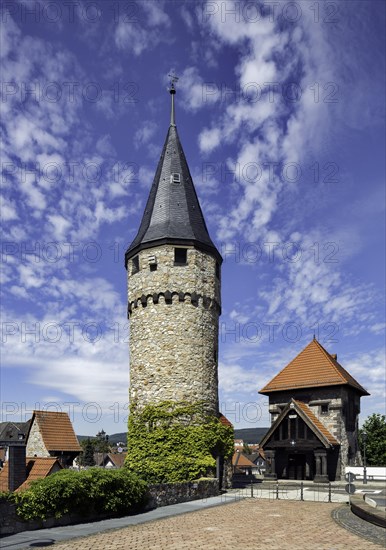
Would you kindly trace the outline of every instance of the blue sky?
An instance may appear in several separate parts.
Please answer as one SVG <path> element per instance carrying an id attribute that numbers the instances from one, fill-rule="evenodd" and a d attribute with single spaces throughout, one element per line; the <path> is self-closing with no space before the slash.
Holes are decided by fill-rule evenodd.
<path id="1" fill-rule="evenodd" d="M 223 255 L 219 369 L 221 409 L 236 427 L 269 426 L 267 399 L 256 393 L 315 336 L 372 395 L 362 400 L 361 421 L 373 412 L 384 412 L 385 394 L 384 240 L 385 226 L 384 168 L 385 131 L 384 114 L 384 2 L 351 1 L 243 2 L 100 1 L 36 2 L 21 0 L 1 4 L 2 119 L 2 357 L 1 380 L 2 420 L 26 420 L 34 408 L 69 411 L 77 433 L 93 435 L 103 427 L 109 434 L 126 430 L 129 370 L 124 251 L 136 234 L 169 123 L 168 73 L 177 73 L 176 117 L 178 129 L 212 238 Z"/>

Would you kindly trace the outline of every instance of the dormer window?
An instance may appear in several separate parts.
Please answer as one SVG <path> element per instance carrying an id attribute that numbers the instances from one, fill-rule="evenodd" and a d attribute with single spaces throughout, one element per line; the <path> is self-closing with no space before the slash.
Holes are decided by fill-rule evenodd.
<path id="1" fill-rule="evenodd" d="M 187 263 L 187 249 L 185 248 L 175 248 L 174 251 L 174 265 L 186 265 Z"/>
<path id="2" fill-rule="evenodd" d="M 326 404 L 321 404 L 320 409 L 320 414 L 323 415 L 328 415 L 329 413 L 329 407 L 328 403 L 324 403 Z"/>
<path id="3" fill-rule="evenodd" d="M 171 176 L 171 183 L 178 184 L 182 183 L 181 182 L 181 180 L 180 173 L 172 173 Z"/>
<path id="4" fill-rule="evenodd" d="M 132 269 L 131 273 L 132 275 L 138 272 L 139 270 L 139 256 L 135 256 L 132 260 Z"/>

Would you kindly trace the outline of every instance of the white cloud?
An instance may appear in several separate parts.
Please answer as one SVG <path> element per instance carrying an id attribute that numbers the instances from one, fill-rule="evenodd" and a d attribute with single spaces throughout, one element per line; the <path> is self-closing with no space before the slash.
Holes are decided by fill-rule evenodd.
<path id="1" fill-rule="evenodd" d="M 185 109 L 195 111 L 204 107 L 209 106 L 218 101 L 220 97 L 219 91 L 216 85 L 212 82 L 206 82 L 200 75 L 197 68 L 192 66 L 184 69 L 181 75 L 178 84 L 178 88 L 183 92 L 183 100 L 180 105 Z"/>
<path id="2" fill-rule="evenodd" d="M 52 230 L 55 239 L 59 241 L 66 241 L 66 236 L 68 231 L 71 226 L 71 222 L 62 216 L 58 214 L 47 215 L 47 218 L 53 229 Z"/>
<path id="3" fill-rule="evenodd" d="M 5 222 L 12 220 L 18 219 L 18 216 L 16 207 L 13 201 L 6 199 L 4 196 L 0 195 L 0 216 L 4 223 Z"/>
<path id="4" fill-rule="evenodd" d="M 199 146 L 201 151 L 207 153 L 211 152 L 218 147 L 221 141 L 221 131 L 217 128 L 212 128 L 211 130 L 207 129 L 203 130 L 199 136 Z"/>
<path id="5" fill-rule="evenodd" d="M 123 50 L 134 53 L 134 55 L 138 56 L 147 49 L 155 47 L 160 41 L 164 39 L 164 32 L 170 25 L 170 21 L 169 16 L 162 10 L 162 4 L 153 2 L 146 2 L 139 5 L 143 15 L 135 20 L 127 20 L 126 16 L 121 17 L 116 27 L 114 37 L 117 48 Z"/>
<path id="6" fill-rule="evenodd" d="M 144 145 L 148 143 L 155 133 L 157 129 L 156 123 L 152 121 L 143 121 L 140 128 L 136 132 L 134 136 L 134 145 L 137 150 Z"/>

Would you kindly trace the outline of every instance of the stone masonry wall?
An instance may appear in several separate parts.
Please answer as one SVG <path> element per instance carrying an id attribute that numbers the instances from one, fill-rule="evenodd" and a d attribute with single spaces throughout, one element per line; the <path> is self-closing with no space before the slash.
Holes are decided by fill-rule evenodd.
<path id="1" fill-rule="evenodd" d="M 168 484 L 157 484 L 149 485 L 148 490 L 148 502 L 143 511 L 172 504 L 189 501 L 210 498 L 219 494 L 219 480 L 215 478 L 211 479 L 203 479 L 196 482 L 191 482 Z M 20 532 L 52 527 L 70 525 L 93 521 L 97 521 L 115 516 L 112 514 L 100 514 L 91 511 L 87 517 L 72 513 L 66 514 L 60 518 L 51 517 L 44 521 L 39 519 L 27 521 L 22 520 L 16 513 L 15 505 L 4 499 L 0 499 L 0 516 L 2 520 L 0 527 L 0 536 L 8 535 Z"/>
<path id="2" fill-rule="evenodd" d="M 205 401 L 205 413 L 218 414 L 218 381 L 217 366 L 218 344 L 218 320 L 220 312 L 220 282 L 216 276 L 216 260 L 211 256 L 192 247 L 187 249 L 187 265 L 181 266 L 174 265 L 174 245 L 164 245 L 139 252 L 140 271 L 132 275 L 131 261 L 128 267 L 128 292 L 130 313 L 130 403 L 136 402 L 139 409 L 148 404 L 167 400 L 192 402 Z M 150 271 L 148 258 L 153 255 L 157 257 L 157 271 Z"/>
<path id="3" fill-rule="evenodd" d="M 40 457 L 49 457 L 50 455 L 46 448 L 45 444 L 44 444 L 42 436 L 40 432 L 37 420 L 35 418 L 30 430 L 27 442 L 26 449 L 26 457 L 33 457 L 35 456 Z"/>

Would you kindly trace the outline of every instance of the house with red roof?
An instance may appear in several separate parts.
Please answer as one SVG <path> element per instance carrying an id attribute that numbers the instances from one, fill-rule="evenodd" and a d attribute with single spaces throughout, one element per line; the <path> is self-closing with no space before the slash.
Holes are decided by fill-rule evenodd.
<path id="1" fill-rule="evenodd" d="M 284 479 L 307 479 L 317 481 L 333 481 L 344 476 L 346 466 L 361 466 L 361 457 L 358 441 L 358 416 L 360 412 L 360 397 L 370 395 L 337 361 L 337 356 L 326 351 L 315 338 L 258 393 L 269 396 L 269 407 L 272 425 L 259 444 L 264 450 L 266 461 L 266 477 Z"/>
<path id="2" fill-rule="evenodd" d="M 39 479 L 44 478 L 62 469 L 61 465 L 57 458 L 53 457 L 39 457 L 29 458 L 29 457 L 25 459 L 25 480 L 15 489 L 15 493 L 28 488 L 33 481 Z M 0 472 L 0 491 L 7 491 L 12 490 L 9 481 L 9 463 L 5 461 L 4 466 Z"/>
<path id="3" fill-rule="evenodd" d="M 52 411 L 41 411 L 35 410 L 31 419 L 25 423 L 4 423 L 0 428 L 0 444 L 6 452 L 0 473 L 0 490 L 16 491 L 26 489 L 34 479 L 43 478 L 61 469 L 72 466 L 74 460 L 82 451 L 72 426 L 68 413 Z"/>
<path id="4" fill-rule="evenodd" d="M 68 467 L 72 465 L 75 458 L 79 455 L 82 450 L 75 433 L 70 419 L 67 413 L 54 411 L 44 411 L 34 410 L 27 436 L 26 456 L 31 457 L 57 457 L 63 467 Z"/>

